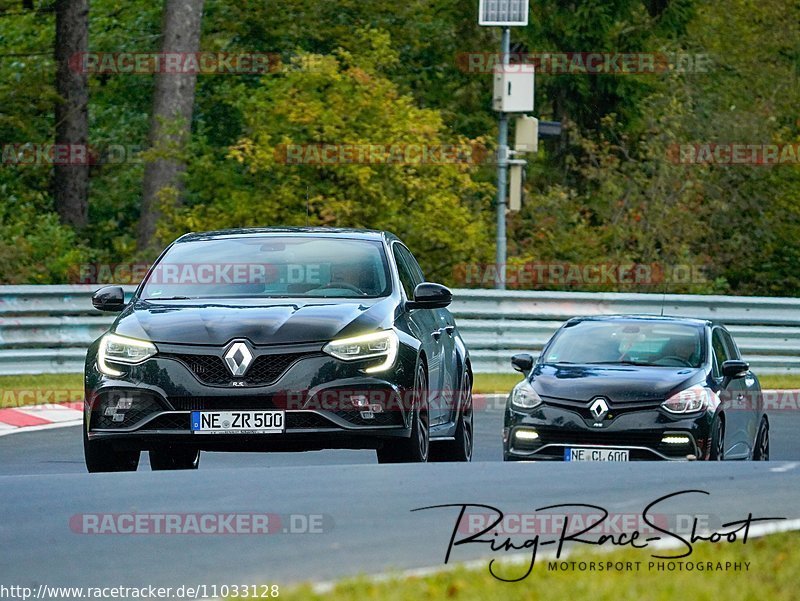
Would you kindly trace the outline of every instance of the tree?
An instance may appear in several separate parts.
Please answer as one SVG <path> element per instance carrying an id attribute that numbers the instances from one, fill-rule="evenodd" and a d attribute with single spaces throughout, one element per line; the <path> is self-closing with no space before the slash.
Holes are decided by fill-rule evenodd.
<path id="1" fill-rule="evenodd" d="M 260 86 L 253 88 L 244 85 L 232 91 L 231 105 L 245 117 L 245 132 L 226 154 L 201 146 L 190 168 L 187 205 L 166 214 L 159 225 L 164 239 L 190 230 L 277 225 L 301 225 L 389 229 L 403 238 L 420 258 L 428 278 L 449 282 L 459 264 L 484 260 L 489 253 L 492 186 L 477 182 L 474 175 L 490 152 L 483 150 L 482 140 L 469 140 L 449 132 L 439 111 L 415 106 L 414 97 L 402 94 L 381 70 L 399 64 L 386 33 L 374 30 L 353 31 L 353 51 L 338 49 L 331 55 L 301 55 L 279 75 L 264 75 Z M 438 159 L 437 150 L 463 151 L 461 160 Z M 431 149 L 431 159 L 420 159 L 422 151 Z"/>
<path id="2" fill-rule="evenodd" d="M 182 189 L 182 176 L 185 171 L 185 163 L 181 156 L 181 150 L 188 142 L 190 137 L 196 82 L 196 72 L 170 73 L 162 71 L 156 74 L 149 138 L 150 156 L 145 168 L 142 202 L 138 233 L 138 246 L 140 251 L 146 251 L 160 242 L 156 239 L 156 226 L 161 212 L 159 205 L 169 199 L 177 201 Z M 204 0 L 165 0 L 162 31 L 162 53 L 197 53 L 199 48 Z"/>
<path id="3" fill-rule="evenodd" d="M 55 44 L 56 76 L 56 88 L 59 96 L 55 108 L 55 145 L 79 146 L 88 151 L 88 98 L 87 73 L 71 67 L 73 57 L 88 51 L 88 24 L 89 0 L 56 0 L 56 37 Z M 89 164 L 57 164 L 54 171 L 54 198 L 56 208 L 62 223 L 81 228 L 88 224 Z"/>

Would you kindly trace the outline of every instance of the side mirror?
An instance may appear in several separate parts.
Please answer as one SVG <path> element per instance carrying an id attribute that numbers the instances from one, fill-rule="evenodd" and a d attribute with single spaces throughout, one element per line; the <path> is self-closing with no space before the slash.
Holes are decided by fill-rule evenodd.
<path id="1" fill-rule="evenodd" d="M 534 359 L 530 354 L 523 353 L 515 355 L 511 358 L 511 364 L 515 370 L 524 374 L 528 373 L 533 369 Z"/>
<path id="2" fill-rule="evenodd" d="M 124 292 L 122 288 L 118 286 L 107 286 L 96 291 L 92 297 L 92 305 L 97 309 L 101 311 L 112 312 L 120 312 L 125 306 Z"/>
<path id="3" fill-rule="evenodd" d="M 740 360 L 726 360 L 722 366 L 722 376 L 728 379 L 735 379 L 744 377 L 749 369 L 749 365 L 746 361 Z"/>
<path id="4" fill-rule="evenodd" d="M 452 301 L 452 292 L 446 287 L 439 284 L 427 282 L 423 282 L 416 287 L 414 293 L 414 300 L 407 303 L 407 309 L 433 309 L 444 308 L 450 305 Z"/>

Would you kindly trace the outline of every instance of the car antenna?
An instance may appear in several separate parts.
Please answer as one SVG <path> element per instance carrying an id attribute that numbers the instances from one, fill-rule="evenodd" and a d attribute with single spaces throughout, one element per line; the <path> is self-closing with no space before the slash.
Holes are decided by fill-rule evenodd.
<path id="1" fill-rule="evenodd" d="M 306 226 L 308 227 L 310 224 L 310 211 L 309 204 L 310 206 L 309 193 L 309 186 L 307 185 L 306 199 L 307 213 L 307 220 Z"/>

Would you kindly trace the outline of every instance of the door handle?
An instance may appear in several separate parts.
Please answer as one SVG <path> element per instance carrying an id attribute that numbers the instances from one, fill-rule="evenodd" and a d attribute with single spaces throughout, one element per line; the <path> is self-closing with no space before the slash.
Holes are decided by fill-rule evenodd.
<path id="1" fill-rule="evenodd" d="M 441 337 L 442 333 L 442 331 L 443 330 L 439 329 L 432 332 L 432 334 L 433 338 L 438 341 Z"/>
<path id="2" fill-rule="evenodd" d="M 444 328 L 444 329 L 451 338 L 455 330 L 455 325 L 449 325 Z"/>

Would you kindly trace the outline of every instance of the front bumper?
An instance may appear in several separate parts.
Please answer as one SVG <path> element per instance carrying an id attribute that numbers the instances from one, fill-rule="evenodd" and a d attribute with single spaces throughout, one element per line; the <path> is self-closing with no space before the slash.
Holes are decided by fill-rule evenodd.
<path id="1" fill-rule="evenodd" d="M 271 363 L 278 363 L 286 355 L 293 356 L 274 376 L 274 381 L 265 385 L 253 385 L 245 380 L 236 387 L 211 371 L 200 372 L 188 351 L 206 357 L 209 349 L 169 348 L 168 354 L 159 345 L 160 354 L 136 366 L 125 367 L 123 377 L 110 377 L 98 371 L 91 348 L 87 357 L 85 419 L 88 440 L 113 440 L 116 446 L 143 449 L 164 445 L 187 445 L 204 450 L 298 451 L 331 448 L 379 448 L 386 439 L 410 436 L 410 413 L 406 402 L 412 395 L 416 355 L 401 349 L 394 367 L 383 373 L 366 375 L 363 362 L 343 362 L 320 352 L 321 345 L 300 345 L 267 351 Z M 191 412 L 203 411 L 280 410 L 285 412 L 285 432 L 278 434 L 200 434 L 190 431 Z M 368 400 L 368 407 L 354 406 L 353 397 Z"/>
<path id="2" fill-rule="evenodd" d="M 639 410 L 625 410 L 611 419 L 603 420 L 601 427 L 597 427 L 595 420 L 589 419 L 579 410 L 550 406 L 546 403 L 532 410 L 522 412 L 509 405 L 506 410 L 503 434 L 504 456 L 506 460 L 540 460 L 563 461 L 565 457 L 565 450 L 571 448 L 591 448 L 628 450 L 630 460 L 668 460 L 673 461 L 707 458 L 712 417 L 705 413 L 677 419 L 656 406 L 643 407 Z M 665 442 L 669 440 L 687 439 L 686 443 Z M 532 432 L 539 436 L 532 439 Z"/>

